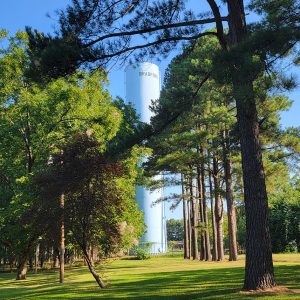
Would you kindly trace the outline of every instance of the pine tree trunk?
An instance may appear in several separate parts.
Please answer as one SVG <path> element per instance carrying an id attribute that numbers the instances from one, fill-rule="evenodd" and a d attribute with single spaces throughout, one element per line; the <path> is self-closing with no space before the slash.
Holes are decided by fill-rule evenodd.
<path id="1" fill-rule="evenodd" d="M 231 164 L 230 156 L 229 141 L 228 131 L 229 130 L 225 129 L 223 135 L 224 140 L 223 141 L 223 160 L 225 180 L 226 190 L 226 199 L 227 207 L 228 225 L 229 247 L 229 261 L 237 261 L 238 259 L 237 242 L 236 233 L 237 235 L 236 214 L 236 209 L 234 204 L 232 183 Z"/>
<path id="2" fill-rule="evenodd" d="M 212 228 L 213 234 L 213 247 L 212 260 L 215 261 L 216 261 L 218 256 L 217 247 L 217 233 L 216 235 L 217 230 L 216 226 L 215 209 L 215 205 L 212 180 L 212 175 L 210 169 L 209 172 L 209 183 L 210 193 L 211 211 Z"/>
<path id="3" fill-rule="evenodd" d="M 248 290 L 272 288 L 275 285 L 270 237 L 267 214 L 268 206 L 268 202 L 259 136 L 259 130 L 253 83 L 256 76 L 248 65 L 252 54 L 242 52 L 238 60 L 232 62 L 235 66 L 232 76 L 233 88 L 237 109 L 237 115 L 240 137 L 243 175 L 245 208 L 246 216 L 246 265 L 245 272 L 244 289 Z M 229 14 L 229 34 L 231 46 L 235 46 L 242 43 L 247 34 L 247 29 L 244 10 L 244 4 L 242 0 L 227 1 Z"/>
<path id="4" fill-rule="evenodd" d="M 202 161 L 201 166 L 201 185 L 202 189 L 203 209 L 203 224 L 205 228 L 204 234 L 205 240 L 205 252 L 206 250 L 205 259 L 206 261 L 210 261 L 212 260 L 211 249 L 209 233 L 209 228 L 207 212 L 206 194 L 205 177 L 205 171 L 204 164 Z M 204 157 L 204 152 L 202 148 L 200 148 L 200 154 L 201 152 L 203 159 Z"/>
<path id="5" fill-rule="evenodd" d="M 192 234 L 191 221 L 191 206 L 190 199 L 187 199 L 187 213 L 188 233 L 188 237 L 189 257 L 191 260 L 192 256 L 192 243 L 191 241 L 192 237 L 191 232 Z M 188 188 L 186 188 L 186 194 L 188 194 Z"/>
<path id="6" fill-rule="evenodd" d="M 224 260 L 224 250 L 223 229 L 223 204 L 222 199 L 220 194 L 219 177 L 218 163 L 216 158 L 214 156 L 213 161 L 213 173 L 214 183 L 215 205 L 215 211 L 216 225 L 217 245 L 218 253 L 217 260 L 220 261 Z"/>
<path id="7" fill-rule="evenodd" d="M 205 238 L 205 234 L 203 226 L 204 226 L 204 218 L 203 199 L 203 192 L 201 176 L 200 168 L 201 167 L 197 166 L 197 186 L 199 202 L 200 209 L 200 213 L 201 231 L 201 243 L 200 260 L 206 260 L 207 258 L 206 253 L 207 253 L 206 249 Z"/>
<path id="8" fill-rule="evenodd" d="M 184 257 L 185 259 L 189 259 L 190 258 L 189 245 L 188 226 L 188 213 L 187 200 L 185 197 L 184 181 L 183 174 L 181 174 L 182 195 L 183 206 L 183 210 L 184 228 Z"/>
<path id="9" fill-rule="evenodd" d="M 194 197 L 193 186 L 193 180 L 192 176 L 189 180 L 190 199 L 191 207 L 191 238 L 192 256 L 193 260 L 199 260 L 198 240 L 198 210 L 199 210 L 197 198 L 198 197 Z"/>
<path id="10" fill-rule="evenodd" d="M 265 183 L 265 179 L 259 142 L 259 128 L 257 120 L 255 102 L 249 99 L 248 105 L 242 104 L 237 101 L 238 121 L 240 130 L 240 134 L 242 153 L 242 160 L 245 204 L 246 220 L 246 263 L 244 289 L 250 290 L 255 289 L 264 289 L 269 288 L 275 285 L 274 278 L 272 257 L 271 242 L 267 215 L 268 205 L 267 195 Z"/>
<path id="11" fill-rule="evenodd" d="M 65 263 L 65 258 L 64 260 L 65 252 L 65 236 L 64 217 L 64 194 L 61 194 L 60 201 L 61 215 L 60 234 L 60 246 L 59 250 L 60 264 L 60 276 L 59 281 L 60 283 L 64 283 L 64 279 Z"/>

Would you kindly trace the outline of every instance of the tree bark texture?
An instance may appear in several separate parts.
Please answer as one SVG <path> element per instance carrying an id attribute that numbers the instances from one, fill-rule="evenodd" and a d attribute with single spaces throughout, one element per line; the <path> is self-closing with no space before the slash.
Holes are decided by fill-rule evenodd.
<path id="1" fill-rule="evenodd" d="M 233 89 L 236 102 L 238 124 L 240 136 L 243 174 L 245 207 L 246 215 L 246 263 L 244 285 L 244 289 L 249 290 L 270 288 L 275 285 L 271 247 L 271 242 L 267 216 L 268 202 L 259 136 L 259 130 L 255 97 L 253 89 L 253 82 L 256 77 L 252 70 L 248 71 L 247 64 L 247 60 L 249 61 L 251 53 L 241 53 L 245 57 L 237 57 L 237 60 L 232 62 L 235 66 L 235 70 L 232 75 Z M 231 47 L 241 44 L 247 35 L 247 30 L 244 9 L 244 4 L 242 0 L 228 0 L 229 21 L 229 34 Z M 242 63 L 244 59 L 246 63 Z"/>
<path id="2" fill-rule="evenodd" d="M 271 242 L 267 215 L 268 205 L 267 195 L 265 183 L 265 179 L 259 142 L 259 128 L 257 120 L 255 102 L 248 101 L 247 105 L 243 104 L 237 102 L 238 119 L 240 131 L 240 135 L 242 151 L 242 161 L 246 220 L 246 263 L 244 288 L 248 290 L 257 289 L 264 289 L 269 288 L 275 285 L 274 278 L 272 257 Z"/>

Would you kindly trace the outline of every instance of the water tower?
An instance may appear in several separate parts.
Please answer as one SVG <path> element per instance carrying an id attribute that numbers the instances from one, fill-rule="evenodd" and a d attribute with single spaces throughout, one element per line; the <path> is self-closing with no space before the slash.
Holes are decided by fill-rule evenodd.
<path id="1" fill-rule="evenodd" d="M 151 104 L 151 100 L 155 100 L 159 98 L 160 94 L 160 78 L 159 69 L 157 65 L 147 62 L 130 64 L 125 70 L 126 101 L 133 104 L 142 122 L 149 123 L 152 114 L 149 108 Z M 164 203 L 160 203 L 153 205 L 153 203 L 163 195 L 163 191 L 161 189 L 150 192 L 150 190 L 142 186 L 136 186 L 136 198 L 140 208 L 144 213 L 144 221 L 147 227 L 145 235 L 142 237 L 141 242 L 151 242 L 151 253 L 163 253 L 167 251 L 166 242 L 166 224 Z M 160 174 L 156 179 L 159 179 Z"/>

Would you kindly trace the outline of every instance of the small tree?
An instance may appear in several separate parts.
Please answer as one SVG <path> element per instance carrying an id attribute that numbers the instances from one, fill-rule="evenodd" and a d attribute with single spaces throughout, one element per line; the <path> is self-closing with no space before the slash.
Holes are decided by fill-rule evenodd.
<path id="1" fill-rule="evenodd" d="M 102 288 L 106 287 L 104 281 L 97 273 L 88 251 L 92 247 L 97 248 L 100 260 L 106 258 L 122 249 L 127 249 L 138 240 L 143 233 L 143 223 L 142 214 L 138 209 L 137 204 L 134 199 L 134 180 L 133 171 L 135 167 L 133 155 L 126 159 L 116 161 L 106 158 L 99 150 L 102 146 L 92 137 L 79 134 L 74 137 L 73 141 L 64 147 L 62 154 L 53 155 L 53 170 L 36 181 L 42 192 L 40 199 L 44 199 L 45 209 L 51 207 L 54 213 L 60 210 L 55 199 L 64 191 L 65 199 L 64 216 L 67 235 L 71 242 L 79 246 L 89 269 L 98 284 Z M 60 161 L 64 161 L 63 166 Z"/>

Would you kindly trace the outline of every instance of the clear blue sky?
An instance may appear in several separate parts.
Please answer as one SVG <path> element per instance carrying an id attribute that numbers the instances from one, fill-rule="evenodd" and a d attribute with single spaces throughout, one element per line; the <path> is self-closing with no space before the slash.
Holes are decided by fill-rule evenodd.
<path id="1" fill-rule="evenodd" d="M 19 30 L 24 30 L 25 26 L 30 26 L 43 32 L 51 32 L 55 29 L 56 19 L 55 11 L 58 9 L 63 9 L 71 1 L 67 0 L 1 0 L 0 21 L 0 28 L 9 30 L 12 34 Z M 288 95 L 294 102 L 292 108 L 287 112 L 283 112 L 281 115 L 281 123 L 283 127 L 294 126 L 300 126 L 300 86 Z M 109 75 L 110 84 L 109 89 L 113 96 L 120 96 L 124 99 L 124 74 L 123 69 L 114 68 Z M 159 65 L 162 75 L 164 74 L 165 69 L 169 62 L 171 57 L 163 62 L 152 61 Z M 166 217 L 170 218 L 172 217 L 181 218 L 181 210 L 179 209 L 172 213 L 168 212 Z M 300 82 L 300 68 L 289 68 L 288 72 L 294 73 Z M 193 7 L 199 7 L 199 0 L 192 0 L 190 6 Z M 205 1 L 201 1 L 201 9 L 206 9 L 207 6 Z M 47 14 L 50 14 L 51 18 L 47 17 Z"/>

